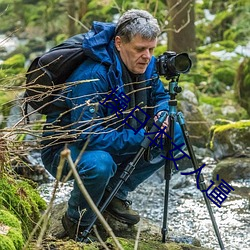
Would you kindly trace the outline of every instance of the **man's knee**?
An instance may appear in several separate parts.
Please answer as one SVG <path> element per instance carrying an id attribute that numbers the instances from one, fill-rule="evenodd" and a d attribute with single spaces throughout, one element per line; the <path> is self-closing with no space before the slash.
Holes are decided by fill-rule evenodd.
<path id="1" fill-rule="evenodd" d="M 81 175 L 88 178 L 94 178 L 95 180 L 99 179 L 102 180 L 106 179 L 107 180 L 113 176 L 116 170 L 116 165 L 113 160 L 113 159 L 110 154 L 104 151 L 86 151 L 83 155 L 81 160 L 78 165 L 79 173 Z"/>

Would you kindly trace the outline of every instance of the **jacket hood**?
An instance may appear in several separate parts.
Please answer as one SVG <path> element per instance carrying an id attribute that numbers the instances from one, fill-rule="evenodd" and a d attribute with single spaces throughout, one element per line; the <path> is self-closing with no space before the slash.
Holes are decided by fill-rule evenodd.
<path id="1" fill-rule="evenodd" d="M 115 34 L 115 24 L 111 23 L 107 23 L 94 21 L 92 27 L 90 31 L 86 33 L 83 42 L 83 48 L 85 51 L 86 55 L 93 59 L 94 60 L 108 65 L 112 64 L 112 60 L 111 58 L 113 54 L 114 43 L 113 39 Z"/>

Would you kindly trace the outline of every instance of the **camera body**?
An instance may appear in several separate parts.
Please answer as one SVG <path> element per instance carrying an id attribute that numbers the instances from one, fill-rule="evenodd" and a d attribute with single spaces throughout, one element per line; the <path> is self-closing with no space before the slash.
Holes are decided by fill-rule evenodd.
<path id="1" fill-rule="evenodd" d="M 190 58 L 187 53 L 183 53 L 177 54 L 173 51 L 169 51 L 165 52 L 157 58 L 156 63 L 156 65 L 157 73 L 162 76 L 165 76 L 168 80 L 178 76 L 182 73 L 187 73 L 190 69 L 192 65 L 192 62 Z"/>

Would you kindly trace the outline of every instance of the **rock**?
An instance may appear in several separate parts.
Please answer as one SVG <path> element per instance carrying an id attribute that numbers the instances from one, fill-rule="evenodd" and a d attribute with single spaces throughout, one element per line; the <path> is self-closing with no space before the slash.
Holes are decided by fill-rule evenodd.
<path id="1" fill-rule="evenodd" d="M 181 95 L 182 99 L 183 99 L 190 102 L 191 103 L 195 105 L 198 105 L 198 100 L 195 94 L 190 90 L 184 90 L 182 93 L 182 97 Z"/>
<path id="2" fill-rule="evenodd" d="M 223 107 L 222 106 L 221 111 L 224 116 L 230 115 L 228 114 L 233 114 L 237 113 L 237 111 L 235 107 L 233 106 L 228 106 L 230 105 Z"/>
<path id="3" fill-rule="evenodd" d="M 234 156 L 238 156 L 240 155 L 250 157 L 250 120 L 241 120 L 243 121 L 233 122 L 223 125 L 216 125 L 211 128 L 210 136 L 211 136 L 209 147 L 213 151 L 215 159 L 218 160 L 228 157 Z"/>
<path id="4" fill-rule="evenodd" d="M 190 178 L 189 178 L 185 175 L 181 175 L 181 173 L 179 172 L 175 174 L 171 180 L 170 184 L 172 189 L 175 189 L 184 188 L 190 185 L 191 183 Z M 193 169 L 190 170 L 193 171 Z"/>
<path id="5" fill-rule="evenodd" d="M 162 243 L 161 238 L 161 229 L 153 224 L 149 220 L 141 219 L 140 223 L 134 226 L 129 226 L 125 224 L 119 222 L 113 219 L 112 217 L 105 215 L 105 218 L 108 223 L 121 244 L 125 249 L 130 250 L 134 249 L 135 240 L 139 231 L 140 232 L 138 244 L 140 245 L 139 249 L 169 250 L 179 249 L 182 250 L 210 250 L 207 248 L 201 247 L 199 242 L 196 238 L 183 236 L 177 236 L 170 232 L 170 236 L 166 238 L 166 243 Z M 62 249 L 69 249 L 69 242 L 71 243 L 72 248 L 74 244 L 76 247 L 80 244 L 83 246 L 84 243 L 78 243 L 64 239 L 63 240 L 64 244 L 62 244 L 62 239 L 58 239 L 55 237 L 59 234 L 62 235 L 63 229 L 61 222 L 61 216 L 65 213 L 67 206 L 66 202 L 55 205 L 52 210 L 51 219 L 47 232 L 47 238 L 44 239 L 44 243 L 46 246 L 46 241 L 49 241 L 53 246 L 60 245 L 67 245 L 68 248 L 59 248 Z M 96 242 L 88 245 L 87 249 L 104 249 L 96 244 Z M 114 245 L 112 238 L 107 238 L 106 243 L 112 250 Z M 90 248 L 92 244 L 97 248 Z"/>
<path id="6" fill-rule="evenodd" d="M 216 178 L 217 174 L 227 182 L 229 182 L 233 180 L 250 179 L 250 158 L 243 157 L 239 158 L 232 158 L 230 157 L 223 160 L 218 163 L 213 171 L 213 180 L 216 181 Z"/>
<path id="7" fill-rule="evenodd" d="M 204 117 L 198 107 L 190 102 L 186 101 L 181 101 L 181 105 L 180 109 L 185 117 L 185 121 L 192 145 L 196 146 L 197 147 L 201 147 L 205 148 L 209 138 L 209 129 L 210 125 L 206 119 Z"/>
<path id="8" fill-rule="evenodd" d="M 204 103 L 200 105 L 199 108 L 205 117 L 208 117 L 209 115 L 213 114 L 214 110 L 213 106 L 209 104 Z"/>

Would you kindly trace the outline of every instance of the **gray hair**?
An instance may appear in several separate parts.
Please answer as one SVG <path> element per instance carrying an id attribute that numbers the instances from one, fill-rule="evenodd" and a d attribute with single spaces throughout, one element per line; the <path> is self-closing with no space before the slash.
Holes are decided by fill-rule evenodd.
<path id="1" fill-rule="evenodd" d="M 148 12 L 144 10 L 137 10 L 133 9 L 126 12 L 120 17 L 116 26 L 116 36 L 120 36 L 126 43 L 130 42 L 134 36 L 138 34 L 139 35 L 143 38 L 148 40 L 152 40 L 156 38 L 160 33 L 160 29 L 157 20 Z"/>

